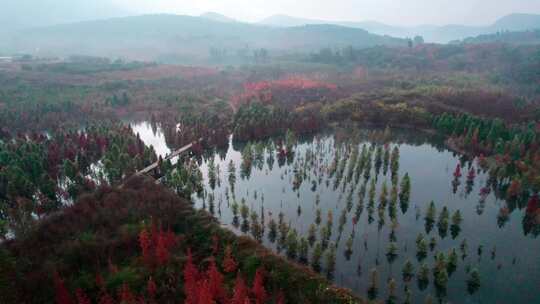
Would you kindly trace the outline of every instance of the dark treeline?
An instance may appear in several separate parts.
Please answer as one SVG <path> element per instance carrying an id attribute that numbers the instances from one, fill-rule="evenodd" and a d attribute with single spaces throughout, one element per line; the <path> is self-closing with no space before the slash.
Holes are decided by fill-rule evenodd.
<path id="1" fill-rule="evenodd" d="M 313 54 L 306 60 L 312 62 L 351 66 L 361 66 L 365 68 L 378 69 L 393 71 L 411 71 L 427 73 L 438 73 L 461 72 L 482 74 L 489 83 L 510 86 L 519 86 L 526 90 L 527 95 L 536 95 L 540 93 L 537 84 L 540 76 L 538 72 L 540 65 L 540 47 L 533 45 L 516 45 L 497 43 L 490 44 L 465 44 L 443 45 L 421 44 L 408 48 L 377 47 L 364 49 L 357 49 L 350 47 L 335 50 L 329 49 L 323 49 Z M 435 79 L 443 75 L 434 75 Z"/>

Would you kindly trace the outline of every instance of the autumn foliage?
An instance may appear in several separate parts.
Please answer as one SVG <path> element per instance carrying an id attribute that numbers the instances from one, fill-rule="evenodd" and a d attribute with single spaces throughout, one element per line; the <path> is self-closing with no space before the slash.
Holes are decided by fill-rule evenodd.
<path id="1" fill-rule="evenodd" d="M 164 265 L 168 262 L 170 255 L 170 251 L 177 243 L 177 238 L 171 230 L 164 231 L 160 226 L 159 230 L 154 222 L 149 233 L 145 227 L 139 234 L 139 242 L 142 252 L 142 257 L 145 263 L 151 267 Z"/>
<path id="2" fill-rule="evenodd" d="M 306 101 L 315 101 L 326 98 L 325 96 L 330 95 L 337 90 L 337 86 L 331 83 L 310 79 L 306 77 L 297 75 L 291 75 L 275 80 L 271 80 L 245 83 L 243 87 L 243 92 L 234 96 L 232 100 L 232 104 L 237 109 L 242 103 L 254 101 L 259 101 L 267 104 L 273 102 L 278 102 L 283 104 L 292 103 L 297 104 Z"/>
<path id="3" fill-rule="evenodd" d="M 94 303 L 107 304 L 130 303 L 243 303 L 282 303 L 284 298 L 291 303 L 307 298 L 313 303 L 335 302 L 346 303 L 352 298 L 347 292 L 326 289 L 322 292 L 318 291 L 318 286 L 327 286 L 328 282 L 317 276 L 299 270 L 281 258 L 272 255 L 255 242 L 241 238 L 220 228 L 204 213 L 196 212 L 189 203 L 161 185 L 156 185 L 154 180 L 140 177 L 133 177 L 125 181 L 121 187 L 100 186 L 95 193 L 81 196 L 76 203 L 66 208 L 58 215 L 43 219 L 35 232 L 22 239 L 10 240 L 4 244 L 7 254 L 15 256 L 13 264 L 0 256 L 7 265 L 5 275 L 10 278 L 7 286 L 0 286 L 10 290 L 10 294 L 0 294 L 0 303 L 44 303 L 81 304 Z M 286 291 L 282 296 L 280 290 Z"/>

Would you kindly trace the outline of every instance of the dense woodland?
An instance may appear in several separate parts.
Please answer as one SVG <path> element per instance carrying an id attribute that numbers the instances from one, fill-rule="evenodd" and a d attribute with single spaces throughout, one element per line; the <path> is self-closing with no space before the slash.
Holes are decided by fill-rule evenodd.
<path id="1" fill-rule="evenodd" d="M 84 303 L 160 303 L 183 301 L 187 303 L 283 303 L 287 302 L 338 303 L 351 303 L 356 300 L 347 291 L 336 289 L 316 275 L 297 266 L 292 266 L 270 253 L 248 238 L 239 238 L 220 228 L 208 214 L 194 211 L 189 203 L 165 188 L 143 178 L 133 178 L 124 183 L 122 188 L 100 186 L 94 194 L 82 195 L 75 204 L 66 208 L 63 213 L 49 217 L 41 222 L 32 235 L 4 247 L 1 252 L 2 278 L 1 290 L 4 303 L 31 302 Z"/>
<path id="2" fill-rule="evenodd" d="M 14 63 L 0 71 L 0 170 L 0 300 L 4 303 L 119 303 L 184 301 L 191 303 L 353 303 L 360 302 L 347 291 L 329 287 L 328 282 L 306 268 L 291 264 L 265 250 L 253 240 L 236 236 L 219 227 L 206 211 L 194 211 L 188 201 L 192 194 L 202 195 L 201 176 L 198 166 L 206 152 L 227 146 L 231 133 L 235 142 L 259 140 L 274 136 L 286 137 L 277 148 L 284 162 L 290 157 L 292 134 L 299 136 L 342 125 L 413 128 L 445 138 L 447 147 L 470 159 L 476 159 L 489 174 L 489 189 L 527 212 L 526 227 L 535 235 L 540 234 L 540 226 L 535 223 L 539 214 L 540 168 L 539 132 L 540 106 L 540 48 L 533 45 L 481 44 L 431 45 L 418 42 L 397 49 L 389 47 L 326 49 L 312 55 L 275 57 L 259 65 L 222 68 L 194 68 L 112 61 L 79 57 L 60 63 L 33 61 Z M 144 119 L 163 129 L 167 145 L 173 149 L 197 141 L 191 153 L 175 164 L 158 157 L 125 122 L 132 119 Z M 158 171 L 153 174 L 163 185 L 156 185 L 149 179 L 128 177 L 155 161 L 159 161 Z M 459 165 L 454 174 L 462 176 Z"/>

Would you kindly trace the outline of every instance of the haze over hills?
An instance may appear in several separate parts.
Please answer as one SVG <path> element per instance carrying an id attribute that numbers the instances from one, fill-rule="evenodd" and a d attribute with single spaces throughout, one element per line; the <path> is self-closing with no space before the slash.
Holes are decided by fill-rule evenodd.
<path id="1" fill-rule="evenodd" d="M 232 18 L 230 18 L 224 15 L 214 12 L 208 12 L 201 14 L 200 17 L 208 19 L 215 21 L 224 22 L 238 22 L 238 21 Z"/>
<path id="2" fill-rule="evenodd" d="M 406 40 L 372 34 L 362 29 L 331 25 L 311 25 L 284 28 L 264 26 L 238 22 L 215 21 L 210 18 L 179 15 L 142 15 L 144 16 L 117 18 L 82 22 L 22 30 L 4 40 L 4 45 L 0 47 L 16 53 L 26 53 L 44 56 L 67 56 L 73 54 L 114 57 L 121 57 L 142 60 L 158 60 L 186 62 L 206 59 L 211 48 L 217 49 L 221 52 L 235 53 L 241 50 L 247 50 L 250 54 L 253 49 L 264 48 L 271 52 L 308 52 L 327 47 L 337 48 L 351 45 L 357 48 L 369 47 L 377 45 L 398 46 L 406 46 Z"/>
<path id="3" fill-rule="evenodd" d="M 454 40 L 475 41 L 498 41 L 497 32 L 506 31 L 526 31 L 532 29 L 540 29 L 540 15 L 524 14 L 514 14 L 505 16 L 488 26 L 445 25 L 441 26 L 426 25 L 411 27 L 394 26 L 374 21 L 353 22 L 345 21 L 332 21 L 297 18 L 285 15 L 274 15 L 256 23 L 243 22 L 215 12 L 208 12 L 199 16 L 177 15 L 166 14 L 111 18 L 67 23 L 61 18 L 51 18 L 33 22 L 22 20 L 13 23 L 9 31 L 0 32 L 0 53 L 10 54 L 17 53 L 31 54 L 41 56 L 68 56 L 73 54 L 124 58 L 138 60 L 153 60 L 165 62 L 194 63 L 205 61 L 210 56 L 219 57 L 244 54 L 252 54 L 255 49 L 265 49 L 273 53 L 305 53 L 327 48 L 337 49 L 349 46 L 362 48 L 380 45 L 393 46 L 404 46 L 408 44 L 404 38 L 411 38 L 417 35 L 423 36 L 426 42 L 446 43 Z M 511 38 L 514 43 L 519 43 L 529 35 L 518 35 Z M 89 11 L 85 17 L 100 16 L 99 12 Z M 76 14 L 69 18 L 75 20 L 85 18 L 82 14 Z M 122 14 L 122 11 L 109 10 L 107 14 Z M 486 36 L 478 40 L 470 39 L 481 35 Z M 49 25 L 57 21 L 58 25 Z"/>
<path id="4" fill-rule="evenodd" d="M 135 13 L 128 8 L 119 6 L 108 0 L 77 1 L 75 0 L 14 0 L 2 1 L 0 8 L 0 31 L 9 31 L 31 27 L 48 26 L 57 24 L 115 17 L 127 16 Z"/>
<path id="5" fill-rule="evenodd" d="M 494 43 L 500 43 L 520 45 L 536 45 L 540 44 L 540 29 L 535 30 L 521 31 L 514 31 L 498 32 L 494 34 L 488 34 L 471 37 L 464 39 L 463 38 L 463 42 L 469 44 Z"/>
<path id="6" fill-rule="evenodd" d="M 430 25 L 423 25 L 412 27 L 402 27 L 389 25 L 374 21 L 365 21 L 361 22 L 347 21 L 334 21 L 310 19 L 298 18 L 285 15 L 275 15 L 261 20 L 258 24 L 280 27 L 299 26 L 307 24 L 332 24 L 357 28 L 361 28 L 375 34 L 386 35 L 403 38 L 419 35 L 424 37 L 427 42 L 446 43 L 455 40 L 460 40 L 468 37 L 494 33 L 507 30 L 512 31 L 522 31 L 536 29 L 540 28 L 540 15 L 528 14 L 510 14 L 499 19 L 491 25 L 481 26 L 451 25 L 438 26 Z"/>

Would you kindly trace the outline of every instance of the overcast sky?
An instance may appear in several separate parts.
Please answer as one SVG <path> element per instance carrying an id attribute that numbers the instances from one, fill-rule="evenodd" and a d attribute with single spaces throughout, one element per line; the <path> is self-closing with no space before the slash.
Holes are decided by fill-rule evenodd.
<path id="1" fill-rule="evenodd" d="M 540 14 L 540 0 L 0 0 L 0 30 L 12 27 L 34 26 L 112 17 L 153 13 L 163 13 L 197 15 L 210 11 L 220 13 L 242 21 L 257 21 L 275 14 L 284 14 L 298 17 L 336 21 L 361 21 L 372 20 L 394 25 L 410 25 L 430 24 L 439 25 L 450 24 L 487 25 L 492 23 L 498 18 L 511 13 L 531 13 Z"/>
<path id="2" fill-rule="evenodd" d="M 128 6 L 137 11 L 167 12 L 185 14 L 198 14 L 209 11 L 221 13 L 240 20 L 249 21 L 255 21 L 276 14 L 285 14 L 300 17 L 330 20 L 353 21 L 373 20 L 396 25 L 442 24 L 457 24 L 480 25 L 490 24 L 500 17 L 512 13 L 540 13 L 540 0 L 112 0 L 123 6 Z"/>

